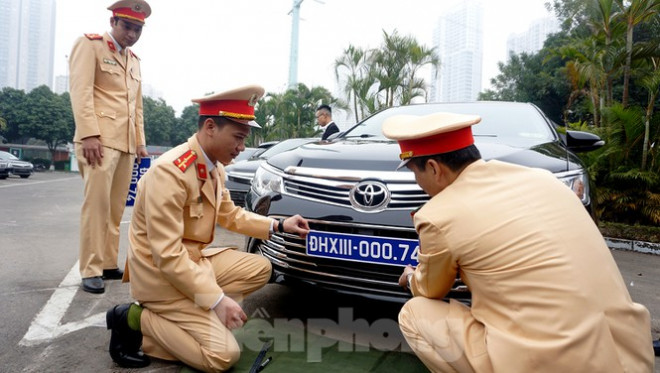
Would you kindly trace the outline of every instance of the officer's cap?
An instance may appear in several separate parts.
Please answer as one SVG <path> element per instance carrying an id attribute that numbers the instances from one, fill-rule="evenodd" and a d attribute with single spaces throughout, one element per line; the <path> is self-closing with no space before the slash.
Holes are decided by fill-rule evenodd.
<path id="1" fill-rule="evenodd" d="M 480 116 L 451 113 L 436 113 L 425 116 L 407 115 L 396 115 L 388 118 L 383 122 L 382 131 L 387 138 L 397 140 L 401 150 L 400 158 L 402 161 L 397 168 L 398 169 L 406 165 L 411 158 L 451 152 L 470 146 L 474 143 L 471 126 L 480 122 Z"/>
<path id="2" fill-rule="evenodd" d="M 254 121 L 255 106 L 259 99 L 264 95 L 265 91 L 263 87 L 255 85 L 246 86 L 192 100 L 200 105 L 199 112 L 199 116 L 216 116 L 225 117 L 236 122 L 258 128 L 262 128 Z"/>
<path id="3" fill-rule="evenodd" d="M 151 9 L 148 3 L 143 0 L 121 0 L 110 5 L 107 9 L 112 11 L 114 17 L 117 17 L 142 24 L 145 24 L 145 19 L 149 17 L 151 13 Z"/>

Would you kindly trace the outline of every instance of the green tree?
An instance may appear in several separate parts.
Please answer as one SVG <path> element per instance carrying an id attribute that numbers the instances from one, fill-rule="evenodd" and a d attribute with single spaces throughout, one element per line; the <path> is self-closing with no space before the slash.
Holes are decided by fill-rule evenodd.
<path id="1" fill-rule="evenodd" d="M 660 0 L 615 0 L 622 10 L 618 16 L 625 20 L 626 28 L 626 56 L 624 68 L 623 94 L 622 103 L 624 107 L 628 107 L 629 93 L 629 88 L 633 55 L 633 35 L 635 27 L 639 24 L 648 20 L 653 16 L 657 16 L 660 5 Z"/>
<path id="2" fill-rule="evenodd" d="M 480 93 L 478 99 L 483 100 L 528 102 L 533 103 L 543 110 L 554 122 L 561 123 L 565 120 L 564 106 L 570 93 L 570 86 L 566 78 L 565 71 L 561 69 L 565 62 L 558 56 L 551 53 L 547 49 L 535 54 L 524 53 L 517 55 L 511 54 L 506 64 L 502 62 L 498 63 L 500 72 L 495 78 L 491 79 L 492 88 Z M 560 43 L 562 39 L 558 37 L 551 37 L 547 43 Z"/>
<path id="3" fill-rule="evenodd" d="M 175 115 L 174 109 L 171 107 L 162 99 L 155 100 L 149 97 L 143 97 L 144 128 L 147 145 L 173 146 L 170 135 L 176 128 L 177 121 Z"/>
<path id="4" fill-rule="evenodd" d="M 357 124 L 364 116 L 364 107 L 357 104 L 365 82 L 369 82 L 370 87 L 376 80 L 370 75 L 367 63 L 368 52 L 361 48 L 350 45 L 344 50 L 343 55 L 335 60 L 335 76 L 338 81 L 345 78 L 344 92 L 347 96 L 349 102 L 352 102 L 354 117 Z M 342 75 L 340 71 L 347 71 Z"/>
<path id="5" fill-rule="evenodd" d="M 395 30 L 389 34 L 383 30 L 383 44 L 377 49 L 363 50 L 351 45 L 344 52 L 335 62 L 335 70 L 338 83 L 342 85 L 353 105 L 356 121 L 384 107 L 409 104 L 416 98 L 426 99 L 427 87 L 425 80 L 420 77 L 420 70 L 426 67 L 439 66 L 439 59 L 432 48 L 428 48 L 420 44 L 412 36 L 402 36 Z"/>
<path id="6" fill-rule="evenodd" d="M 177 125 L 171 132 L 170 136 L 171 142 L 173 146 L 186 142 L 188 138 L 198 131 L 198 118 L 199 106 L 195 105 L 189 105 L 183 109 L 181 116 L 177 120 Z"/>
<path id="7" fill-rule="evenodd" d="M 27 94 L 25 98 L 25 105 L 29 109 L 24 117 L 19 121 L 19 130 L 21 135 L 42 140 L 46 143 L 51 154 L 54 154 L 57 147 L 65 144 L 72 140 L 74 132 L 74 124 L 69 95 L 68 93 L 60 95 L 54 94 L 47 86 L 43 85 L 34 89 Z"/>
<path id="8" fill-rule="evenodd" d="M 4 120 L 7 125 L 0 128 L 0 135 L 4 137 L 8 142 L 17 143 L 25 143 L 29 138 L 22 137 L 19 130 L 19 123 L 24 120 L 27 114 L 25 104 L 26 97 L 24 90 L 19 90 L 9 87 L 4 87 L 0 92 L 0 115 Z"/>
<path id="9" fill-rule="evenodd" d="M 331 93 L 325 88 L 320 86 L 309 88 L 304 83 L 299 83 L 298 86 L 283 93 L 268 93 L 257 105 L 255 112 L 256 120 L 263 128 L 252 130 L 248 143 L 254 145 L 266 141 L 318 136 L 320 132 L 315 129 L 315 114 L 317 106 L 323 103 L 330 105 L 335 110 L 345 110 L 348 106 L 343 102 L 333 97 Z"/>
<path id="10" fill-rule="evenodd" d="M 649 69 L 649 73 L 645 74 L 641 82 L 642 86 L 647 89 L 648 97 L 644 120 L 644 137 L 642 147 L 641 171 L 647 170 L 647 164 L 649 157 L 649 152 L 651 140 L 651 125 L 654 115 L 654 108 L 660 92 L 660 57 L 655 57 L 648 60 Z M 656 133 L 655 139 L 660 141 L 660 133 Z M 650 168 L 653 168 L 654 164 L 650 164 Z"/>

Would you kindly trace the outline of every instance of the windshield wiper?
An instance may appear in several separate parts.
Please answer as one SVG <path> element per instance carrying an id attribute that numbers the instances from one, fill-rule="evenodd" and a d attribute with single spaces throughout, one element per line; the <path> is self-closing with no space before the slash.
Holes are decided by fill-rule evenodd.
<path id="1" fill-rule="evenodd" d="M 345 136 L 344 138 L 348 139 L 349 138 L 367 138 L 376 137 L 376 135 L 370 134 L 360 134 L 362 135 L 354 136 Z"/>

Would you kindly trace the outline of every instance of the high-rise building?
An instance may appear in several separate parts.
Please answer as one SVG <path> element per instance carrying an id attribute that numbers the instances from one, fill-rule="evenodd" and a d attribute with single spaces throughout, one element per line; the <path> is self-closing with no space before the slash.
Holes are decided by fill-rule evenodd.
<path id="1" fill-rule="evenodd" d="M 440 66 L 438 70 L 434 69 L 432 77 L 431 102 L 453 102 L 472 101 L 476 100 L 481 89 L 483 50 L 483 6 L 481 0 L 466 0 L 459 3 L 442 14 L 434 33 L 433 42 L 440 59 Z"/>
<path id="2" fill-rule="evenodd" d="M 53 66 L 55 27 L 55 0 L 0 0 L 0 88 L 8 86 L 28 92 L 37 86 L 46 85 L 52 88 L 53 80 Z"/>
<path id="3" fill-rule="evenodd" d="M 511 54 L 519 54 L 524 52 L 530 54 L 539 51 L 543 46 L 548 35 L 559 31 L 560 27 L 558 20 L 554 17 L 550 16 L 534 20 L 525 32 L 510 35 L 507 39 L 507 57 Z"/>
<path id="4" fill-rule="evenodd" d="M 59 75 L 55 77 L 55 83 L 54 87 L 53 92 L 57 94 L 61 94 L 65 92 L 69 92 L 69 76 L 65 75 Z"/>

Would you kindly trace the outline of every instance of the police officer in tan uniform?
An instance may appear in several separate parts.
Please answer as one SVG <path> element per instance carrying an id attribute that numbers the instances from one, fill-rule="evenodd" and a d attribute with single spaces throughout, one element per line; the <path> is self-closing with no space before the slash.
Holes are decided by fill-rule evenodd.
<path id="1" fill-rule="evenodd" d="M 632 301 L 619 271 L 600 232 L 576 195 L 552 174 L 544 170 L 528 168 L 492 160 L 485 163 L 474 144 L 471 126 L 481 121 L 478 116 L 447 113 L 438 113 L 426 116 L 393 116 L 383 123 L 383 134 L 399 142 L 403 162 L 415 175 L 416 181 L 431 198 L 413 217 L 420 241 L 419 265 L 404 269 L 399 284 L 410 289 L 414 297 L 404 305 L 399 315 L 400 327 L 408 343 L 429 369 L 435 372 L 652 372 L 654 361 L 650 330 L 650 315 L 645 307 Z M 458 301 L 443 301 L 458 273 L 472 293 L 472 306 L 468 307 Z"/>
<path id="2" fill-rule="evenodd" d="M 119 228 L 127 197 L 135 158 L 147 157 L 144 134 L 140 63 L 137 56 L 128 48 L 136 43 L 140 37 L 145 20 L 151 13 L 150 7 L 145 0 L 120 0 L 107 8 L 113 12 L 110 21 L 111 31 L 103 35 L 87 34 L 76 41 L 70 56 L 70 94 L 76 128 L 74 137 L 75 151 L 81 176 L 84 180 L 84 201 L 81 209 L 79 262 L 83 290 L 93 293 L 104 293 L 103 279 L 121 279 L 123 272 L 118 267 Z"/>
<path id="3" fill-rule="evenodd" d="M 139 349 L 143 337 L 143 350 L 147 355 L 167 360 L 180 361 L 201 371 L 214 372 L 228 370 L 239 359 L 240 349 L 230 330 L 243 325 L 247 318 L 239 303 L 242 298 L 265 285 L 271 276 L 271 263 L 262 256 L 241 252 L 233 248 L 212 248 L 207 246 L 214 240 L 215 224 L 238 233 L 266 240 L 273 231 L 293 233 L 305 237 L 309 230 L 308 222 L 298 215 L 278 220 L 252 213 L 234 205 L 225 186 L 225 172 L 223 166 L 229 164 L 243 149 L 251 127 L 259 127 L 254 121 L 254 106 L 265 90 L 260 86 L 246 86 L 193 101 L 200 104 L 199 129 L 189 140 L 159 157 L 139 182 L 129 233 L 130 246 L 128 251 L 126 279 L 130 278 L 131 294 L 140 303 L 115 306 L 107 312 L 108 329 L 112 329 L 110 353 L 114 361 L 125 367 L 141 367 L 149 364 L 149 359 Z"/>

